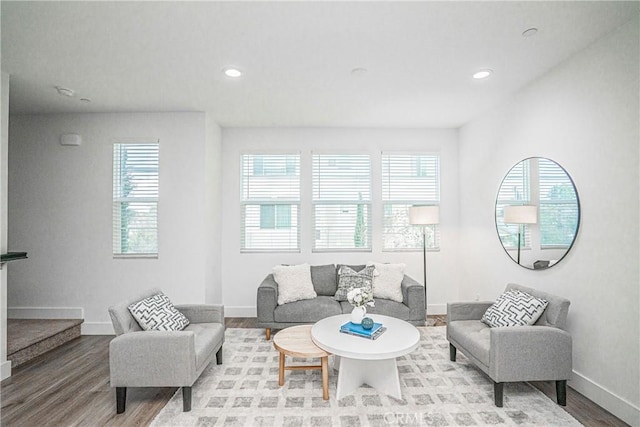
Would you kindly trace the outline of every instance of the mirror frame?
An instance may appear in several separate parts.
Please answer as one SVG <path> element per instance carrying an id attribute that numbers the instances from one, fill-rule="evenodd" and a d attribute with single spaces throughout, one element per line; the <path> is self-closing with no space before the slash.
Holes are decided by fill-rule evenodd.
<path id="1" fill-rule="evenodd" d="M 577 239 L 580 228 L 581 218 L 581 208 L 580 199 L 576 184 L 571 176 L 564 167 L 554 160 L 546 157 L 538 156 L 530 156 L 515 163 L 506 173 L 501 180 L 496 196 L 494 206 L 494 222 L 499 242 L 509 259 L 523 268 L 534 271 L 542 270 L 546 270 L 560 263 L 572 249 Z M 508 177 L 512 170 L 523 162 L 532 159 L 544 159 L 554 163 L 556 165 L 565 173 L 572 185 L 576 196 L 577 212 L 577 220 L 576 227 L 573 239 L 571 243 L 566 249 L 564 253 L 554 264 L 541 268 L 534 268 L 521 264 L 509 253 L 509 249 L 506 248 L 501 240 L 498 225 L 498 220 L 497 209 L 500 193 L 505 180 Z M 539 203 L 537 207 L 539 213 Z"/>

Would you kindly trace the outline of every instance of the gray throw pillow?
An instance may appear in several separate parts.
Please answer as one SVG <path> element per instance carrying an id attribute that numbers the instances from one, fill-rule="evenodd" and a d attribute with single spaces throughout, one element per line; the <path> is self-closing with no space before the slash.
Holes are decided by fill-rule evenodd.
<path id="1" fill-rule="evenodd" d="M 375 266 L 367 266 L 358 272 L 347 266 L 340 266 L 338 284 L 338 288 L 334 297 L 338 301 L 347 301 L 347 294 L 351 289 L 358 288 L 365 288 L 369 293 L 373 293 L 373 277 L 375 270 Z"/>
<path id="2" fill-rule="evenodd" d="M 495 303 L 488 308 L 482 317 L 481 321 L 491 327 L 499 327 L 516 326 L 533 325 L 543 313 L 549 303 L 546 300 L 538 298 L 524 292 L 512 289 L 505 292 L 497 299 Z"/>

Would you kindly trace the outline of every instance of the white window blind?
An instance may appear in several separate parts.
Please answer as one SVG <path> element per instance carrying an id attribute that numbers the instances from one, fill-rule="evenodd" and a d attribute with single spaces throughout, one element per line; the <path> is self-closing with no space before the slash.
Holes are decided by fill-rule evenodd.
<path id="1" fill-rule="evenodd" d="M 382 153 L 382 189 L 383 211 L 383 250 L 392 251 L 422 248 L 422 228 L 409 224 L 409 208 L 414 205 L 440 205 L 440 169 L 439 156 L 434 154 L 400 154 Z M 427 248 L 434 249 L 439 248 L 439 227 L 436 225 L 426 226 Z"/>
<path id="2" fill-rule="evenodd" d="M 517 249 L 518 241 L 519 224 L 504 224 L 504 207 L 510 205 L 527 205 L 532 203 L 531 198 L 530 175 L 531 167 L 529 159 L 519 163 L 510 170 L 504 179 L 500 188 L 496 204 L 496 222 L 498 233 L 504 247 L 508 249 Z M 521 248 L 531 248 L 531 229 L 529 223 L 523 226 L 524 232 L 524 239 L 521 243 Z"/>
<path id="3" fill-rule="evenodd" d="M 117 256 L 133 255 L 138 256 L 152 256 L 158 254 L 158 212 L 159 180 L 159 144 L 155 142 L 149 143 L 115 143 L 113 149 L 113 254 Z"/>
<path id="4" fill-rule="evenodd" d="M 300 154 L 247 154 L 241 156 L 241 251 L 245 252 L 262 251 L 299 251 L 300 166 Z"/>
<path id="5" fill-rule="evenodd" d="M 577 195 L 573 183 L 564 169 L 554 162 L 544 158 L 538 158 L 538 163 L 540 204 L 539 217 L 541 244 L 541 248 L 567 248 L 573 243 L 578 224 L 578 204 Z"/>
<path id="6" fill-rule="evenodd" d="M 359 154 L 312 154 L 312 192 L 313 202 L 314 238 L 313 251 L 360 250 L 371 250 L 371 163 L 369 155 Z"/>

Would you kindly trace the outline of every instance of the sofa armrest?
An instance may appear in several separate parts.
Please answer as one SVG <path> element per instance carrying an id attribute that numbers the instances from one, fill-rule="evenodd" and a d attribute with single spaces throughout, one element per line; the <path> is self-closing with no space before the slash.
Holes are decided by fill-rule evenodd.
<path id="1" fill-rule="evenodd" d="M 447 303 L 447 325 L 452 321 L 463 320 L 480 320 L 485 312 L 494 302 L 489 301 L 476 301 L 472 302 L 459 302 Z"/>
<path id="2" fill-rule="evenodd" d="M 110 341 L 109 352 L 111 387 L 138 387 L 191 386 L 196 377 L 195 334 L 191 331 L 142 331 L 127 333 L 119 336 Z"/>
<path id="3" fill-rule="evenodd" d="M 175 305 L 175 308 L 187 317 L 190 323 L 221 323 L 224 327 L 224 306 L 215 304 L 184 304 L 182 305 Z"/>
<path id="4" fill-rule="evenodd" d="M 403 304 L 407 306 L 411 311 L 411 319 L 416 318 L 417 319 L 424 318 L 425 314 L 425 305 L 426 303 L 424 293 L 424 287 L 410 276 L 404 275 L 401 285 L 401 289 L 403 297 Z"/>
<path id="5" fill-rule="evenodd" d="M 274 322 L 274 311 L 277 307 L 278 293 L 278 285 L 273 276 L 273 274 L 268 274 L 257 289 L 257 318 L 258 322 Z"/>
<path id="6" fill-rule="evenodd" d="M 571 379 L 572 369 L 572 338 L 568 332 L 554 327 L 540 326 L 514 326 L 514 327 L 490 328 L 490 360 L 489 373 L 492 379 L 497 382 L 509 381 L 566 380 Z"/>

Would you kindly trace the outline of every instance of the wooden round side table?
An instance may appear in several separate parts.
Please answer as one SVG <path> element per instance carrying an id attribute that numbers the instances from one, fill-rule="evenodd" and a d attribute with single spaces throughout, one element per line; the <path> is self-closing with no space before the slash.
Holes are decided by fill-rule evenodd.
<path id="1" fill-rule="evenodd" d="M 314 344 L 311 338 L 311 325 L 301 325 L 287 328 L 280 331 L 274 336 L 273 341 L 274 346 L 279 352 L 279 386 L 284 385 L 284 370 L 297 370 L 320 369 L 322 373 L 323 400 L 329 400 L 328 385 L 328 359 L 329 353 L 321 349 Z M 309 358 L 320 358 L 321 365 L 285 366 L 285 354 L 292 357 Z"/>

